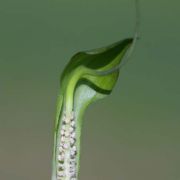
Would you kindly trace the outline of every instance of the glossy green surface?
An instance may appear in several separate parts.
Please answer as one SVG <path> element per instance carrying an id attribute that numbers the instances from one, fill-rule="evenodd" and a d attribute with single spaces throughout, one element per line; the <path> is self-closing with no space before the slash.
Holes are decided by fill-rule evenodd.
<path id="1" fill-rule="evenodd" d="M 123 62 L 123 58 L 130 47 L 133 41 L 132 39 L 126 39 L 105 47 L 84 52 L 80 52 L 75 54 L 65 68 L 61 76 L 61 81 L 60 85 L 59 96 L 57 104 L 57 110 L 55 126 L 55 136 L 54 134 L 55 141 L 54 145 L 53 166 L 53 171 L 52 180 L 56 180 L 56 169 L 58 169 L 57 159 L 58 153 L 56 152 L 58 148 L 58 143 L 61 139 L 59 135 L 62 127 L 61 124 L 63 114 L 67 115 L 71 115 L 72 112 L 74 112 L 77 129 L 76 130 L 77 135 L 76 139 L 77 147 L 77 169 L 78 175 L 80 170 L 80 145 L 82 126 L 82 117 L 86 110 L 87 106 L 99 99 L 105 98 L 106 96 L 110 94 L 113 89 L 118 78 L 119 73 L 119 69 L 115 71 L 110 72 L 108 71 L 118 66 Z"/>

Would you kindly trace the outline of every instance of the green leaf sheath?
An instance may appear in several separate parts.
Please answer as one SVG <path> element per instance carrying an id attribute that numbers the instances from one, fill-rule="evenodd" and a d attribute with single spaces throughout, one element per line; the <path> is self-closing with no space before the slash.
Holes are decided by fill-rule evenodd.
<path id="1" fill-rule="evenodd" d="M 82 122 L 82 118 L 85 111 L 89 104 L 97 100 L 105 97 L 110 94 L 112 90 L 115 85 L 119 75 L 119 69 L 112 71 L 122 63 L 123 58 L 130 46 L 132 45 L 133 39 L 129 38 L 106 47 L 84 52 L 80 52 L 76 54 L 72 57 L 70 61 L 67 65 L 62 74 L 60 84 L 60 93 L 58 97 L 57 111 L 55 125 L 54 140 L 53 163 L 52 180 L 77 180 L 79 175 L 80 161 L 80 142 Z"/>

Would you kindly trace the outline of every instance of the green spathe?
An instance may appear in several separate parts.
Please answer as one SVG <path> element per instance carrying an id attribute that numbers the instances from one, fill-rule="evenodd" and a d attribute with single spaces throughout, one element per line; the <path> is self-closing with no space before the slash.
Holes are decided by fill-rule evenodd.
<path id="1" fill-rule="evenodd" d="M 75 115 L 76 121 L 76 127 L 77 139 L 76 143 L 78 150 L 77 157 L 77 170 L 79 173 L 80 147 L 80 141 L 82 122 L 82 117 L 88 105 L 93 102 L 97 100 L 105 97 L 110 94 L 112 90 L 115 85 L 119 75 L 119 68 L 114 71 L 109 71 L 116 67 L 121 63 L 124 56 L 127 51 L 131 45 L 134 39 L 125 39 L 125 40 L 118 42 L 106 47 L 84 52 L 80 52 L 76 54 L 72 57 L 70 61 L 65 68 L 61 77 L 60 88 L 60 93 L 58 97 L 57 113 L 56 117 L 55 128 L 54 147 L 53 158 L 53 165 L 52 180 L 57 180 L 56 178 L 57 160 L 56 162 L 57 150 L 57 143 L 60 139 L 58 134 L 61 128 L 61 124 L 62 118 L 63 113 L 70 114 L 73 110 Z"/>

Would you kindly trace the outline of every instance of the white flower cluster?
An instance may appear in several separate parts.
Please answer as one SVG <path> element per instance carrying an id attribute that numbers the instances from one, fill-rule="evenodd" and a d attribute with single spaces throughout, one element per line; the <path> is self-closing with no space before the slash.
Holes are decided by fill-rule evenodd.
<path id="1" fill-rule="evenodd" d="M 74 113 L 73 112 L 69 115 L 63 115 L 63 116 L 60 133 L 60 140 L 58 148 L 58 153 L 57 160 L 58 164 L 57 173 L 57 180 L 77 180 L 76 161 L 77 150 L 76 145 L 76 126 Z"/>

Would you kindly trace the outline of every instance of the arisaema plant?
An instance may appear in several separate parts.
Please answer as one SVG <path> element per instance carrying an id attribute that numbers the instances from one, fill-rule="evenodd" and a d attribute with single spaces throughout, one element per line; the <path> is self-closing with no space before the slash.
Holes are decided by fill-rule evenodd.
<path id="1" fill-rule="evenodd" d="M 52 180 L 77 180 L 79 176 L 80 164 L 80 147 L 81 129 L 83 121 L 83 116 L 86 109 L 91 103 L 100 99 L 104 98 L 109 95 L 112 91 L 116 83 L 119 76 L 120 69 L 119 68 L 123 62 L 123 57 L 129 52 L 127 52 L 133 43 L 133 39 L 129 38 L 113 44 L 109 46 L 89 51 L 81 52 L 75 54 L 65 68 L 62 74 L 60 84 L 60 93 L 58 97 L 57 113 L 56 117 L 54 137 L 53 164 Z"/>

